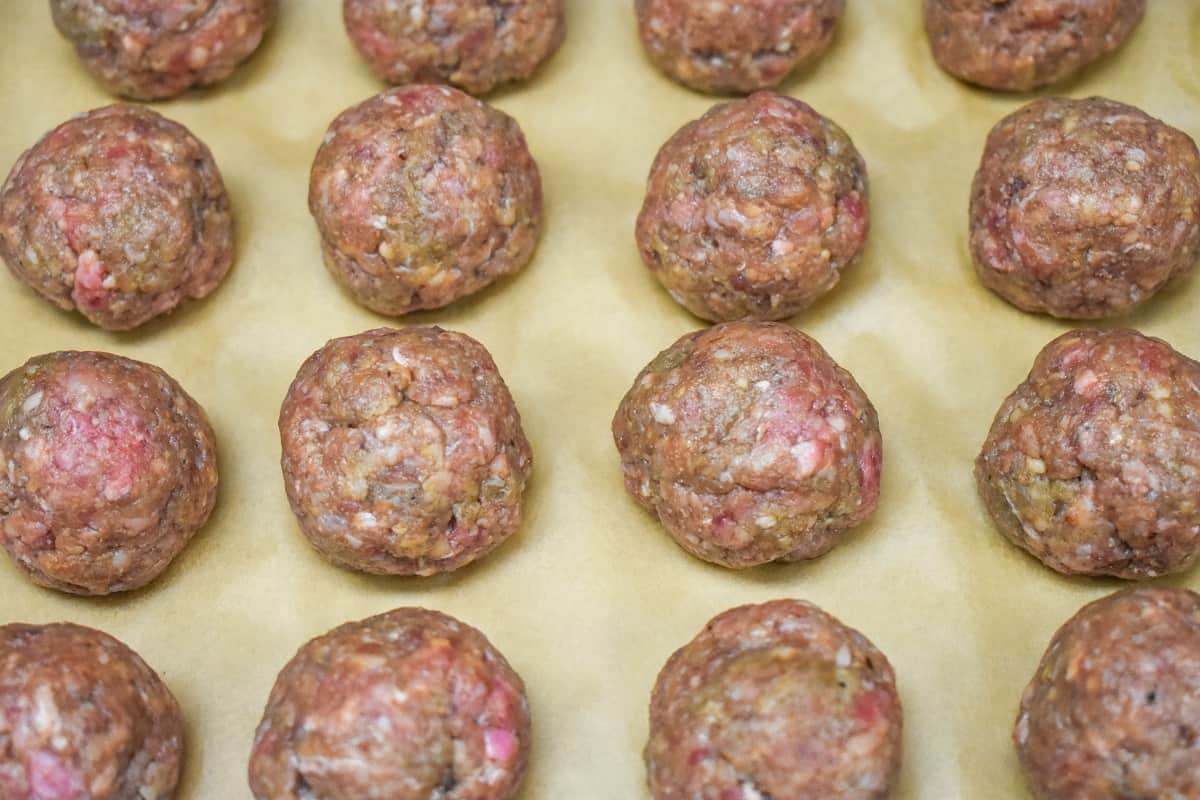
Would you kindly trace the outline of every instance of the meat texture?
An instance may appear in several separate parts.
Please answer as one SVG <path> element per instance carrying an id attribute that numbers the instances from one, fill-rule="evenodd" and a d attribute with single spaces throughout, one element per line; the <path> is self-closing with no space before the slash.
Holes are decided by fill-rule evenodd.
<path id="1" fill-rule="evenodd" d="M 1188 590 L 1139 588 L 1113 594 L 1087 605 L 1057 631 L 1022 697 L 1013 736 L 1020 762 L 1034 796 L 1040 800 L 1089 800 L 1108 798 L 1127 800 L 1183 800 L 1200 797 L 1200 596 Z"/>
<path id="2" fill-rule="evenodd" d="M 106 353 L 60 352 L 37 357 L 0 379 L 0 540 L 14 561 L 35 583 L 70 593 L 97 595 L 140 588 L 159 575 L 207 520 L 215 504 L 218 480 L 214 434 L 202 409 L 177 382 L 157 367 Z"/>
<path id="3" fill-rule="evenodd" d="M 728 323 L 686 335 L 657 356 L 640 374 L 618 408 L 612 426 L 628 492 L 657 517 L 680 546 L 698 558 L 738 569 L 776 560 L 798 560 L 818 557 L 833 547 L 849 529 L 871 516 L 878 503 L 883 453 L 876 410 L 850 374 L 836 364 L 814 339 L 777 323 Z"/>
<path id="4" fill-rule="evenodd" d="M 527 79 L 560 48 L 566 33 L 564 0 L 343 0 L 344 23 L 352 42 L 376 74 L 392 84 L 427 83 L 449 83 L 474 95 L 484 94 L 503 84 Z"/>
<path id="5" fill-rule="evenodd" d="M 0 796 L 7 800 L 171 800 L 175 795 L 184 756 L 184 723 L 180 708 L 168 688 L 134 651 L 105 633 L 73 624 L 32 625 L 11 624 L 0 626 Z"/>
<path id="6" fill-rule="evenodd" d="M 365 306 L 381 314 L 397 316 L 419 309 L 439 308 L 484 288 L 500 277 L 519 271 L 532 257 L 542 225 L 542 191 L 540 175 L 517 123 L 512 118 L 449 86 L 414 85 L 388 91 L 347 110 L 334 120 L 316 157 L 311 174 L 309 204 L 320 231 L 326 267 Z"/>
<path id="7" fill-rule="evenodd" d="M 660 673 L 650 703 L 650 739 L 645 751 L 650 787 L 655 800 L 768 800 L 881 800 L 889 796 L 901 764 L 902 712 L 892 669 L 885 656 L 863 636 L 807 602 L 781 600 L 733 609 L 716 616 L 694 640 L 673 655 Z"/>
<path id="8" fill-rule="evenodd" d="M 1155 577 L 1185 569 L 1200 555 L 1200 364 L 1175 351 L 1166 343 L 1129 330 L 1078 330 L 1060 336 L 1041 350 L 1027 379 L 1002 403 L 975 465 L 979 493 L 1001 534 L 1062 573 L 1139 578 Z"/>
<path id="9" fill-rule="evenodd" d="M 285 483 L 289 499 L 303 531 L 315 548 L 334 563 L 376 574 L 427 575 L 454 570 L 491 552 L 520 528 L 522 492 L 532 469 L 532 456 L 515 404 L 487 349 L 468 336 L 431 327 L 412 327 L 403 330 L 381 329 L 331 341 L 305 361 L 289 390 L 280 417 Z"/>
<path id="10" fill-rule="evenodd" d="M 744 319 L 777 320 L 791 317 L 831 290 L 863 250 L 869 229 L 868 182 L 865 163 L 844 130 L 799 100 L 765 92 L 713 108 L 701 118 L 685 126 L 662 147 L 652 167 L 646 197 L 637 221 L 636 238 L 644 263 L 676 301 L 701 318 L 717 321 Z"/>
<path id="11" fill-rule="evenodd" d="M 54 22 L 60 33 L 72 43 L 85 67 L 111 92 L 139 100 L 157 100 L 173 97 L 193 87 L 205 87 L 223 80 L 256 51 L 277 15 L 278 0 L 49 0 Z"/>
<path id="12" fill-rule="evenodd" d="M 1190 273 L 1200 256 L 1200 152 L 1189 136 L 1127 105 L 1100 98 L 1085 99 L 1045 98 L 1025 106 L 998 123 L 990 134 L 973 186 L 970 209 L 970 242 L 976 270 L 985 285 L 1022 310 L 1071 319 L 1105 318 L 1123 314 L 1151 297 L 1171 280 Z"/>
<path id="13" fill-rule="evenodd" d="M 523 682 L 481 632 L 446 615 L 417 608 L 403 608 L 361 621 L 348 623 L 304 645 L 278 676 L 256 735 L 249 766 L 249 784 L 257 800 L 359 800 L 370 797 L 391 800 L 509 800 L 516 796 L 528 765 L 531 738 L 530 715 Z"/>
<path id="14" fill-rule="evenodd" d="M 943 69 L 961 79 L 993 90 L 1028 91 L 1063 81 L 1118 49 L 1137 27 L 1145 12 L 1146 0 L 924 0 L 925 26 L 935 59 Z"/>
<path id="15" fill-rule="evenodd" d="M 77 310 L 98 327 L 115 330 L 131 329 L 171 310 L 187 299 L 205 297 L 217 287 L 231 267 L 233 256 L 233 227 L 228 196 L 211 152 L 183 126 L 142 107 L 118 104 L 79 115 L 55 129 L 19 158 L 0 192 L 0 255 L 16 277 L 59 308 Z"/>
<path id="16" fill-rule="evenodd" d="M 708 93 L 746 93 L 776 87 L 797 68 L 817 60 L 829 48 L 844 10 L 845 0 L 636 0 L 635 6 L 642 43 L 652 62 L 669 77 L 691 88 Z"/>

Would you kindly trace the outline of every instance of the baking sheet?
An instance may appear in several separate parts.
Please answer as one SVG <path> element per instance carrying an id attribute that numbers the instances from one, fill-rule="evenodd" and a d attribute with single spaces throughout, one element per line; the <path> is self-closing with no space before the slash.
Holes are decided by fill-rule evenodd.
<path id="1" fill-rule="evenodd" d="M 870 636 L 895 665 L 905 709 L 905 764 L 898 798 L 1025 797 L 1008 737 L 1019 695 L 1053 630 L 1081 605 L 1118 587 L 1117 582 L 1062 579 L 1003 542 L 990 526 L 972 488 L 971 463 L 1000 400 L 1023 378 L 1037 349 L 1068 326 L 1017 312 L 979 286 L 966 251 L 966 198 L 985 135 L 994 122 L 1029 98 L 973 90 L 940 73 L 927 52 L 917 0 L 852 0 L 830 56 L 783 86 L 845 126 L 868 161 L 874 220 L 868 253 L 831 296 L 795 321 L 852 371 L 878 407 L 885 439 L 884 495 L 876 517 L 819 562 L 732 573 L 689 558 L 624 494 L 609 428 L 612 413 L 637 371 L 658 351 L 701 323 L 673 303 L 641 266 L 631 236 L 650 162 L 663 140 L 714 102 L 668 82 L 641 55 L 629 0 L 568 0 L 570 32 L 565 47 L 531 83 L 490 98 L 520 121 L 544 175 L 548 223 L 537 257 L 524 273 L 449 309 L 406 319 L 466 331 L 490 347 L 519 404 L 537 460 L 522 532 L 493 556 L 452 576 L 429 580 L 369 578 L 333 568 L 308 548 L 288 511 L 278 465 L 277 408 L 301 360 L 327 340 L 388 322 L 354 304 L 325 274 L 306 204 L 307 171 L 327 124 L 341 109 L 382 89 L 350 49 L 334 0 L 284 0 L 280 22 L 256 58 L 224 85 L 155 107 L 186 124 L 212 147 L 230 190 L 238 222 L 236 267 L 216 294 L 134 334 L 108 334 L 53 309 L 5 275 L 0 278 L 0 372 L 56 348 L 106 349 L 162 365 L 207 408 L 219 437 L 222 493 L 213 519 L 163 577 L 143 592 L 96 601 L 36 589 L 0 559 L 0 622 L 70 620 L 108 630 L 136 648 L 166 679 L 188 714 L 190 741 L 183 799 L 250 797 L 243 775 L 253 733 L 275 674 L 301 643 L 337 624 L 410 603 L 445 610 L 483 629 L 527 680 L 535 719 L 534 761 L 523 799 L 647 798 L 641 756 L 650 688 L 662 663 L 713 615 L 733 605 L 790 595 L 810 599 Z M 109 102 L 53 31 L 45 0 L 4 0 L 0 25 L 0 172 L 37 138 L 73 113 Z M 1200 9 L 1190 0 L 1156 0 L 1127 48 L 1060 91 L 1128 101 L 1200 136 Z M 1200 355 L 1194 310 L 1200 287 L 1194 279 L 1171 289 L 1126 322 Z M 1200 589 L 1200 570 L 1168 582 Z"/>

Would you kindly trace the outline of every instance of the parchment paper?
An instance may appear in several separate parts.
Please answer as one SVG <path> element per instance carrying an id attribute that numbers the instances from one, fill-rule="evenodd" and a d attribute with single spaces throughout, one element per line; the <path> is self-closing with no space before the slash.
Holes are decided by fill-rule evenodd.
<path id="1" fill-rule="evenodd" d="M 703 324 L 673 303 L 641 266 L 631 236 L 649 164 L 663 140 L 714 102 L 660 77 L 640 53 L 630 0 L 568 0 L 570 33 L 562 52 L 530 83 L 490 98 L 520 121 L 543 170 L 548 207 L 546 234 L 526 272 L 450 309 L 406 318 L 469 332 L 490 347 L 519 404 L 537 460 L 522 532 L 491 557 L 450 577 L 428 580 L 367 578 L 333 567 L 316 556 L 297 530 L 282 491 L 276 418 L 280 401 L 302 359 L 328 339 L 389 322 L 357 306 L 326 276 L 305 201 L 309 165 L 329 121 L 342 109 L 382 89 L 348 45 L 336 0 L 284 0 L 281 21 L 257 56 L 228 83 L 155 107 L 187 125 L 211 146 L 231 192 L 238 223 L 236 267 L 215 295 L 133 334 L 109 335 L 49 306 L 6 275 L 0 276 L 0 373 L 39 353 L 66 348 L 111 350 L 164 366 L 207 408 L 220 440 L 221 497 L 215 516 L 165 575 L 143 592 L 101 600 L 74 598 L 35 588 L 0 558 L 0 622 L 70 620 L 108 630 L 135 648 L 164 676 L 187 712 L 190 740 L 183 798 L 246 798 L 245 764 L 255 726 L 276 673 L 301 643 L 337 624 L 410 603 L 441 609 L 482 628 L 526 678 L 535 717 L 535 752 L 524 800 L 643 798 L 646 705 L 657 671 L 711 616 L 734 605 L 790 595 L 810 599 L 869 636 L 895 665 L 906 713 L 902 799 L 1026 797 L 1008 738 L 1018 698 L 1053 630 L 1081 605 L 1118 587 L 1117 582 L 1063 579 L 1000 540 L 975 496 L 970 466 L 997 406 L 1026 373 L 1038 349 L 1068 325 L 1022 314 L 984 290 L 971 272 L 965 243 L 968 188 L 989 127 L 1028 98 L 975 91 L 939 72 L 928 52 L 916 0 L 853 0 L 829 57 L 783 86 L 844 126 L 865 156 L 870 170 L 873 228 L 867 254 L 829 298 L 795 320 L 855 374 L 878 408 L 885 438 L 883 499 L 875 518 L 819 562 L 732 573 L 689 558 L 624 493 L 608 423 L 639 368 L 676 337 Z M 4 0 L 0 9 L 0 172 L 47 130 L 74 113 L 110 102 L 54 32 L 45 0 Z M 1125 50 L 1060 91 L 1121 99 L 1200 136 L 1200 8 L 1191 0 L 1157 0 Z M 1200 355 L 1195 311 L 1200 285 L 1190 280 L 1124 321 Z M 1173 581 L 1200 589 L 1200 570 Z"/>

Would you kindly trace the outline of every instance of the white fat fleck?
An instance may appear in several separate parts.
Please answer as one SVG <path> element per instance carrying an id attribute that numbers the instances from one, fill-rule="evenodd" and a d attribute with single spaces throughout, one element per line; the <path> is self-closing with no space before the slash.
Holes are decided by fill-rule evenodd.
<path id="1" fill-rule="evenodd" d="M 840 416 L 834 416 L 829 419 L 828 423 L 833 430 L 840 432 L 846 431 L 847 427 L 847 422 L 845 418 Z"/>
<path id="2" fill-rule="evenodd" d="M 836 653 L 835 662 L 838 667 L 844 668 L 850 666 L 852 658 L 848 646 L 842 645 Z"/>
<path id="3" fill-rule="evenodd" d="M 718 349 L 713 352 L 713 357 L 718 360 L 728 360 L 732 359 L 733 355 L 731 351 L 721 348 L 723 349 Z"/>
<path id="4" fill-rule="evenodd" d="M 24 413 L 30 413 L 37 409 L 41 404 L 44 396 L 43 392 L 39 390 L 28 396 L 22 404 L 22 409 Z"/>
<path id="5" fill-rule="evenodd" d="M 377 524 L 377 519 L 373 513 L 364 511 L 356 513 L 354 519 L 354 525 L 357 527 L 370 527 Z"/>
<path id="6" fill-rule="evenodd" d="M 657 403 L 651 403 L 650 408 L 652 415 L 656 422 L 666 425 L 670 425 L 676 422 L 676 417 L 672 409 L 665 405 Z"/>
<path id="7" fill-rule="evenodd" d="M 408 366 L 410 363 L 403 355 L 398 347 L 393 347 L 392 353 L 392 357 L 395 362 L 403 366 Z"/>
<path id="8" fill-rule="evenodd" d="M 756 389 L 764 392 L 768 390 L 771 385 L 770 381 L 766 380 L 760 380 L 754 384 Z"/>
<path id="9" fill-rule="evenodd" d="M 30 246 L 25 249 L 25 259 L 32 265 L 36 266 L 40 264 L 40 259 L 36 251 Z"/>
<path id="10" fill-rule="evenodd" d="M 732 476 L 730 470 L 723 470 L 719 475 L 719 480 L 723 483 L 730 483 L 732 480 Z"/>
<path id="11" fill-rule="evenodd" d="M 1165 386 L 1160 384 L 1153 387 L 1149 393 L 1150 397 L 1157 400 L 1162 400 L 1168 398 L 1171 394 L 1170 390 Z"/>
<path id="12" fill-rule="evenodd" d="M 1092 551 L 1092 545 L 1086 543 L 1078 546 L 1076 550 L 1078 556 L 1086 558 L 1090 556 Z"/>
<path id="13" fill-rule="evenodd" d="M 324 144 L 328 144 L 333 141 L 337 134 L 331 130 L 324 135 L 323 140 Z"/>
<path id="14" fill-rule="evenodd" d="M 759 792 L 755 787 L 755 786 L 745 781 L 742 785 L 742 800 L 764 800 L 764 795 Z"/>
<path id="15" fill-rule="evenodd" d="M 379 230 L 383 230 L 387 228 L 388 224 L 387 218 L 381 215 L 372 215 L 369 220 L 372 227 Z"/>
<path id="16" fill-rule="evenodd" d="M 56 732 L 61 728 L 61 715 L 55 703 L 54 697 L 52 692 L 47 684 L 39 684 L 34 692 L 34 705 L 33 724 L 36 731 L 42 734 Z"/>
<path id="17" fill-rule="evenodd" d="M 362 546 L 362 540 L 355 536 L 351 534 L 346 534 L 345 539 L 348 544 L 352 547 L 357 548 Z"/>
<path id="18" fill-rule="evenodd" d="M 61 735 L 55 735 L 51 740 L 51 745 L 54 750 L 60 752 L 64 752 L 70 744 L 69 740 L 65 737 Z"/>
<path id="19" fill-rule="evenodd" d="M 762 515 L 756 518 L 756 524 L 759 528 L 766 529 L 774 527 L 777 523 L 776 517 L 769 515 Z"/>
<path id="20" fill-rule="evenodd" d="M 408 698 L 407 693 L 403 691 L 398 690 L 393 693 L 393 700 L 398 704 L 403 704 L 407 702 Z"/>
<path id="21" fill-rule="evenodd" d="M 129 555 L 122 549 L 116 549 L 111 556 L 111 562 L 113 569 L 122 570 L 129 565 Z"/>
<path id="22" fill-rule="evenodd" d="M 23 427 L 18 431 L 18 435 L 21 441 L 27 441 L 33 436 L 28 428 Z"/>
<path id="23" fill-rule="evenodd" d="M 102 288 L 108 290 L 113 290 L 116 286 L 116 281 L 115 276 L 111 275 L 105 276 L 101 283 Z"/>

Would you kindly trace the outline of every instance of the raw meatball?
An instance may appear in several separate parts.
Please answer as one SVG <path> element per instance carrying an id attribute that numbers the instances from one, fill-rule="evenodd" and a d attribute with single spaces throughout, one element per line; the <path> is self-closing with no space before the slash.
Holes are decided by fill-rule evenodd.
<path id="1" fill-rule="evenodd" d="M 1062 573 L 1139 578 L 1154 577 L 1186 569 L 1200 554 L 1200 365 L 1163 342 L 1129 330 L 1079 330 L 1061 336 L 1042 349 L 1027 379 L 1009 396 L 999 410 L 975 466 L 976 484 L 989 512 L 1003 536 Z"/>
<path id="2" fill-rule="evenodd" d="M 865 245 L 869 224 L 867 172 L 865 165 L 846 132 L 802 102 L 765 91 L 739 101 L 719 105 L 675 134 L 661 149 L 651 169 L 646 198 L 637 222 L 637 242 L 644 262 L 674 299 L 694 314 L 710 321 L 789 318 L 835 287 L 843 270 L 855 261 Z"/>
<path id="3" fill-rule="evenodd" d="M 1047 98 L 1033 102 L 1002 120 L 991 132 L 973 186 L 970 210 L 970 241 L 976 269 L 985 285 L 1020 309 L 1071 319 L 1103 318 L 1125 313 L 1157 292 L 1167 281 L 1192 271 L 1200 250 L 1200 153 L 1189 136 L 1127 105 L 1100 98 L 1079 99 Z"/>
<path id="4" fill-rule="evenodd" d="M 450 83 L 473 94 L 483 94 L 502 84 L 526 79 L 562 45 L 566 31 L 564 0 L 360 0 L 343 0 L 344 22 L 352 42 L 377 75 L 391 83 Z"/>
<path id="5" fill-rule="evenodd" d="M 157 367 L 106 353 L 60 352 L 37 357 L 0 379 L 0 476 L 0 541 L 18 566 L 37 584 L 76 594 L 97 595 L 140 588 L 158 576 L 207 520 L 215 503 L 218 482 L 214 435 L 203 411 L 177 382 Z"/>
<path id="6" fill-rule="evenodd" d="M 331 125 L 312 167 L 309 204 L 320 230 L 326 267 L 366 308 L 395 317 L 419 309 L 439 308 L 482 289 L 501 276 L 519 271 L 532 257 L 541 229 L 542 191 L 540 174 L 515 120 L 460 91 L 446 87 L 419 85 L 390 90 L 343 112 Z"/>
<path id="7" fill-rule="evenodd" d="M 837 365 L 815 340 L 785 325 L 769 323 L 729 323 L 684 336 L 645 367 L 617 410 L 612 426 L 628 492 L 658 518 L 681 547 L 699 558 L 737 569 L 776 560 L 814 559 L 831 549 L 848 529 L 869 518 L 878 504 L 882 453 L 876 410 L 850 374 Z"/>
<path id="8" fill-rule="evenodd" d="M 357 800 L 368 797 L 392 800 L 508 800 L 516 796 L 527 768 L 531 739 L 530 715 L 523 682 L 481 632 L 446 615 L 418 608 L 403 608 L 361 621 L 348 623 L 304 645 L 278 676 L 256 735 L 249 766 L 250 788 L 258 800 Z"/>
<path id="9" fill-rule="evenodd" d="M 658 677 L 650 705 L 650 738 L 645 752 L 651 789 L 655 800 L 689 800 L 703 797 L 735 800 L 881 800 L 888 797 L 901 763 L 902 712 L 890 663 L 864 636 L 807 602 L 783 600 L 731 609 L 714 618 L 696 638 L 672 656 Z"/>
<path id="10" fill-rule="evenodd" d="M 0 797 L 9 800 L 165 800 L 174 798 L 184 753 L 184 724 L 180 708 L 168 688 L 134 651 L 103 632 L 72 624 L 33 625 L 11 624 L 0 627 Z"/>
<path id="11" fill-rule="evenodd" d="M 192 87 L 208 86 L 227 78 L 238 65 L 253 54 L 276 16 L 278 0 L 49 0 L 54 21 L 61 34 L 71 41 L 84 65 L 109 91 L 136 99 L 150 100 L 170 98 Z"/>
<path id="12" fill-rule="evenodd" d="M 1141 21 L 1147 0 L 925 0 L 925 25 L 935 59 L 943 69 L 961 79 L 994 90 L 1027 91 L 1068 79 L 1085 67 L 1118 49 Z"/>
<path id="13" fill-rule="evenodd" d="M 708 93 L 746 93 L 777 86 L 797 67 L 817 60 L 829 47 L 844 9 L 845 0 L 661 0 L 635 0 L 641 41 L 652 62 L 669 77 L 691 88 Z"/>
<path id="14" fill-rule="evenodd" d="M 1023 697 L 1013 736 L 1020 761 L 1033 793 L 1040 800 L 1085 800 L 1109 798 L 1184 800 L 1200 797 L 1200 596 L 1185 589 L 1143 588 L 1116 593 L 1086 606 L 1057 631 Z"/>
<path id="15" fill-rule="evenodd" d="M 82 114 L 59 126 L 19 158 L 0 192 L 0 255 L 15 275 L 49 301 L 63 309 L 76 309 L 98 327 L 114 330 L 130 329 L 175 308 L 187 299 L 204 297 L 216 288 L 233 264 L 233 233 L 229 202 L 222 179 L 209 149 L 182 126 L 146 108 L 118 104 Z"/>
<path id="16" fill-rule="evenodd" d="M 281 412 L 282 464 L 288 496 L 302 530 L 316 549 L 336 564 L 376 574 L 427 575 L 451 571 L 482 557 L 508 539 L 520 527 L 522 493 L 532 467 L 532 456 L 514 402 L 487 349 L 469 336 L 432 327 L 413 327 L 401 330 L 379 329 L 329 342 L 304 363 L 291 386 Z"/>

